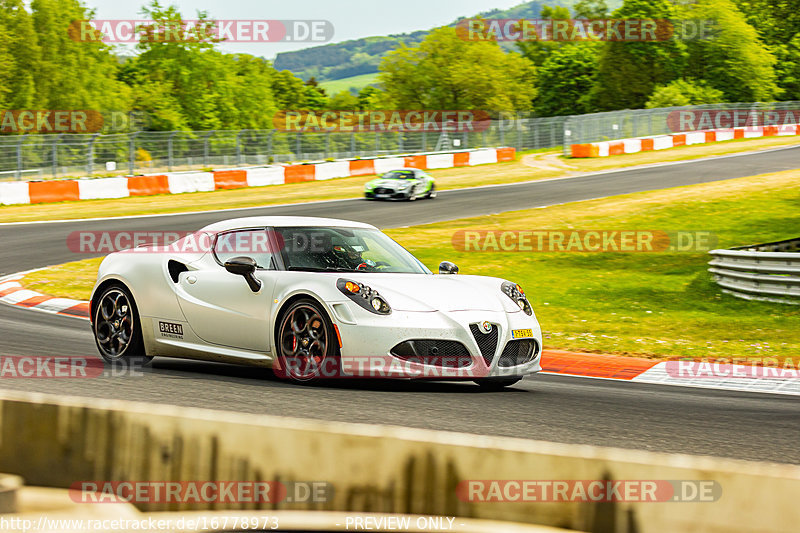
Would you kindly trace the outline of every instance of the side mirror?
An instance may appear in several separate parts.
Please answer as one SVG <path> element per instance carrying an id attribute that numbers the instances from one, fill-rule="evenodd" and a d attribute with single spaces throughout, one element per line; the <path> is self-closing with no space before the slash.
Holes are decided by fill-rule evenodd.
<path id="1" fill-rule="evenodd" d="M 459 268 L 453 263 L 448 261 L 442 261 L 439 266 L 439 274 L 456 274 L 459 272 Z"/>
<path id="2" fill-rule="evenodd" d="M 236 275 L 240 275 L 244 277 L 250 289 L 254 292 L 258 292 L 261 287 L 261 281 L 257 279 L 254 275 L 257 265 L 256 261 L 249 257 L 241 256 L 232 258 L 224 263 L 224 267 L 228 272 Z"/>

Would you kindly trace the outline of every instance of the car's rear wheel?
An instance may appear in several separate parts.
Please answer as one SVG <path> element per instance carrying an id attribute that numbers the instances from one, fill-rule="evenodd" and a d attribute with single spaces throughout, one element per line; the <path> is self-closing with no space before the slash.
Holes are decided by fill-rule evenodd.
<path id="1" fill-rule="evenodd" d="M 146 362 L 152 359 L 145 352 L 138 312 L 135 302 L 129 291 L 124 285 L 116 283 L 105 288 L 93 307 L 94 312 L 93 331 L 96 343 L 101 356 L 106 363 L 131 362 Z"/>
<path id="2" fill-rule="evenodd" d="M 483 378 L 474 381 L 484 390 L 491 391 L 499 391 L 520 381 L 523 377 L 510 377 L 508 378 Z"/>
<path id="3" fill-rule="evenodd" d="M 300 382 L 306 382 L 328 377 L 335 377 L 339 362 L 337 337 L 331 321 L 318 302 L 309 298 L 303 298 L 293 303 L 282 315 L 279 321 L 278 335 L 277 339 L 278 363 L 275 373 L 281 377 Z"/>

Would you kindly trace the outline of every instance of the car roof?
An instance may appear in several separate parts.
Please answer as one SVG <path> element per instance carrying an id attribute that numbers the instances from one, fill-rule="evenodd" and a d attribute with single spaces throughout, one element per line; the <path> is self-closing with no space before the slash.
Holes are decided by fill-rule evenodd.
<path id="1" fill-rule="evenodd" d="M 241 228 L 247 228 L 267 226 L 278 227 L 339 227 L 372 229 L 376 229 L 374 226 L 364 223 L 340 219 L 315 217 L 293 216 L 261 216 L 259 217 L 247 217 L 230 219 L 214 223 L 203 228 L 204 230 L 217 232 Z"/>

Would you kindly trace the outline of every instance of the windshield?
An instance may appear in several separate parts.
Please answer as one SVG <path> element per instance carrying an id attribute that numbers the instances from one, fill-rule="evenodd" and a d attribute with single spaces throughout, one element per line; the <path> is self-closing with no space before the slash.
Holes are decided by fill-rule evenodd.
<path id="1" fill-rule="evenodd" d="M 321 227 L 283 227 L 274 229 L 281 244 L 283 259 L 287 270 L 354 272 L 412 273 L 422 274 L 431 273 L 422 263 L 397 243 L 376 229 Z"/>
<path id="2" fill-rule="evenodd" d="M 406 171 L 398 170 L 396 171 L 391 171 L 384 174 L 382 176 L 383 179 L 414 179 L 415 177 L 413 171 Z"/>

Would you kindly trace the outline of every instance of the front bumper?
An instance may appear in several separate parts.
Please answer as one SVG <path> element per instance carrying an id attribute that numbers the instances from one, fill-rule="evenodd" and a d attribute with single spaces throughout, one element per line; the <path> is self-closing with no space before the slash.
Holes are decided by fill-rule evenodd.
<path id="1" fill-rule="evenodd" d="M 372 189 L 374 190 L 365 191 L 365 197 L 371 199 L 379 199 L 398 200 L 407 199 L 410 193 L 406 191 L 398 191 L 390 189 L 383 189 L 379 193 L 377 189 Z"/>
<path id="2" fill-rule="evenodd" d="M 343 376 L 387 378 L 462 379 L 521 376 L 535 373 L 541 370 L 540 362 L 542 341 L 540 328 L 536 318 L 520 312 L 475 311 L 423 312 L 395 311 L 389 316 L 375 315 L 349 302 L 333 306 L 332 315 L 342 338 L 340 372 Z M 392 350 L 403 342 L 415 340 L 451 341 L 440 345 L 452 345 L 452 340 L 466 347 L 466 356 L 433 358 L 433 364 L 425 364 L 418 358 L 400 357 Z M 502 352 L 512 339 L 512 330 L 531 330 L 532 336 L 525 339 L 535 341 L 535 349 L 523 364 L 518 364 Z M 492 325 L 492 334 L 484 338 L 477 326 L 485 321 Z M 496 332 L 497 341 L 493 348 L 490 342 Z M 435 343 L 419 343 L 429 347 Z"/>

